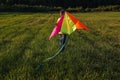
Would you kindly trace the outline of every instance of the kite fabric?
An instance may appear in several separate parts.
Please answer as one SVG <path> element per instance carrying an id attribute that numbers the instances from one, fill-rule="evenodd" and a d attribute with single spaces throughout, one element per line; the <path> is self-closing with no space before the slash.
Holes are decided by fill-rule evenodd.
<path id="1" fill-rule="evenodd" d="M 63 34 L 68 34 L 69 35 L 77 29 L 82 29 L 89 30 L 81 21 L 68 12 L 64 12 L 66 13 L 62 15 L 59 20 L 55 26 L 55 27 L 52 32 L 49 38 L 50 39 L 56 35 L 60 32 L 65 33 Z"/>

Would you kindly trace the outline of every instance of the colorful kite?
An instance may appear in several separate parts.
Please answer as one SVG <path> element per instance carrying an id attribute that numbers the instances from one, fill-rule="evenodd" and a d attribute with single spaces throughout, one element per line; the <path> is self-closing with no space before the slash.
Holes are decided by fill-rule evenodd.
<path id="1" fill-rule="evenodd" d="M 60 19 L 55 26 L 55 27 L 52 32 L 49 38 L 50 39 L 56 35 L 60 32 L 65 33 L 63 34 L 68 34 L 69 35 L 77 29 L 82 29 L 89 30 L 81 21 L 76 18 L 71 14 L 69 12 L 65 12 L 65 14 L 63 14 L 60 18 Z"/>
<path id="2" fill-rule="evenodd" d="M 59 20 L 55 26 L 55 27 L 52 32 L 49 38 L 50 39 L 56 35 L 60 32 L 65 33 L 63 34 L 68 34 L 69 35 L 77 29 L 82 29 L 89 30 L 81 21 L 76 18 L 71 14 L 67 12 L 64 12 L 66 13 L 62 15 Z M 65 46 L 67 43 L 67 39 L 66 41 L 56 54 L 44 60 L 43 62 L 46 62 L 53 59 L 54 58 L 59 54 L 60 54 L 62 50 Z"/>

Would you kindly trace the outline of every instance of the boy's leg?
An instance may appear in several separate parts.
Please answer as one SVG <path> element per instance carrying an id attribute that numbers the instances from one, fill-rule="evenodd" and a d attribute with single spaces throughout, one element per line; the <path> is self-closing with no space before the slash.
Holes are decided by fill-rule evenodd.
<path id="1" fill-rule="evenodd" d="M 63 34 L 62 37 L 62 46 L 61 47 L 65 44 L 66 38 L 66 34 Z M 63 52 L 65 48 L 65 45 L 62 50 Z"/>
<path id="2" fill-rule="evenodd" d="M 62 43 L 63 43 L 62 39 L 62 35 L 61 34 L 59 35 L 60 39 L 60 44 L 59 42 L 60 46 L 61 47 L 62 47 Z"/>

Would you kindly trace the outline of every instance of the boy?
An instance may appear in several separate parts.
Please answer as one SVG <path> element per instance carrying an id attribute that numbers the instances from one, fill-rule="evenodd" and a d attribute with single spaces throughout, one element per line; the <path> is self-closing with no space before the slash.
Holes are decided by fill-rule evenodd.
<path id="1" fill-rule="evenodd" d="M 65 34 L 61 32 L 59 32 L 60 41 L 60 45 L 61 47 L 65 44 L 66 40 L 66 34 Z M 65 10 L 61 10 L 60 12 L 60 16 L 64 15 L 65 14 Z M 64 46 L 61 51 L 64 51 L 65 47 L 66 46 Z M 60 17 L 58 20 L 59 22 Z"/>

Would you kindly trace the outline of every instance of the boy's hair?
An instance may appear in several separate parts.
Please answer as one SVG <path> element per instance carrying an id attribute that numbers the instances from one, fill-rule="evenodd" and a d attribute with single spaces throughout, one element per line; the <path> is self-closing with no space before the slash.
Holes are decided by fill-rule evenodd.
<path id="1" fill-rule="evenodd" d="M 64 14 L 65 10 L 63 9 L 59 12 L 62 14 Z"/>

